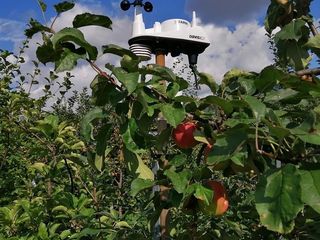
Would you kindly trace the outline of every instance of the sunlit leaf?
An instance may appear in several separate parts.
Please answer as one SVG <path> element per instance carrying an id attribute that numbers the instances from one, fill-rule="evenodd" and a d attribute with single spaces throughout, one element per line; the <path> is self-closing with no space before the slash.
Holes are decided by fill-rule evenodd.
<path id="1" fill-rule="evenodd" d="M 174 127 L 175 127 L 179 124 L 184 120 L 186 114 L 185 110 L 182 106 L 176 105 L 167 104 L 163 104 L 160 108 L 161 111 L 164 117 L 168 122 L 168 123 Z"/>
<path id="2" fill-rule="evenodd" d="M 300 171 L 301 177 L 301 183 L 302 197 L 302 201 L 313 208 L 316 211 L 320 214 L 320 170 L 311 170 L 309 171 L 303 170 Z"/>
<path id="3" fill-rule="evenodd" d="M 131 184 L 131 193 L 130 191 L 131 196 L 135 197 L 140 191 L 153 187 L 154 183 L 152 180 L 148 179 L 145 179 L 137 178 L 133 180 Z"/>
<path id="4" fill-rule="evenodd" d="M 267 229 L 285 234 L 290 233 L 293 229 L 295 224 L 294 220 L 299 212 L 303 209 L 303 203 L 301 199 L 301 188 L 300 184 L 301 178 L 298 170 L 295 165 L 288 164 L 281 169 L 270 172 L 265 176 L 262 177 L 258 183 L 255 195 L 256 204 L 256 208 L 259 214 L 261 222 Z"/>
<path id="5" fill-rule="evenodd" d="M 186 169 L 180 172 L 176 172 L 171 169 L 169 169 L 164 172 L 164 173 L 170 180 L 172 183 L 175 190 L 179 193 L 183 193 L 187 187 L 192 176 L 192 174 L 190 170 Z"/>
<path id="6" fill-rule="evenodd" d="M 90 60 L 95 60 L 97 56 L 98 53 L 97 48 L 89 44 L 85 39 L 83 33 L 79 30 L 75 28 L 64 28 L 55 34 L 52 39 L 52 43 L 54 48 L 60 47 L 62 43 L 67 42 L 72 42 L 76 44 L 85 49 L 89 56 Z"/>
<path id="7" fill-rule="evenodd" d="M 248 104 L 252 111 L 256 119 L 259 120 L 265 116 L 266 111 L 266 107 L 264 103 L 256 98 L 252 96 L 244 96 L 244 101 Z"/>

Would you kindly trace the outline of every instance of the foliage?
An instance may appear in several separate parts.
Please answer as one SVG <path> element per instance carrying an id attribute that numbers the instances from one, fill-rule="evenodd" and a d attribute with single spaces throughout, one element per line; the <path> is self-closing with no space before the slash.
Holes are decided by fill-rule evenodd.
<path id="1" fill-rule="evenodd" d="M 43 36 L 43 42 L 36 51 L 39 63 L 54 63 L 55 69 L 45 80 L 49 83 L 44 88 L 45 97 L 37 99 L 30 98 L 30 90 L 40 72 L 38 62 L 29 82 L 31 87 L 26 91 L 26 79 L 21 73 L 19 67 L 24 58 L 16 57 L 18 63 L 12 64 L 9 60 L 11 54 L 6 51 L 1 51 L 0 138 L 1 169 L 0 197 L 0 239 L 151 239 L 160 213 L 165 209 L 170 209 L 170 220 L 166 230 L 170 237 L 176 239 L 318 239 L 320 234 L 318 229 L 320 218 L 320 154 L 319 150 L 320 140 L 319 110 L 320 80 L 313 74 L 310 81 L 306 81 L 295 71 L 306 70 L 311 59 L 311 51 L 318 56 L 320 47 L 319 36 L 309 37 L 312 27 L 309 7 L 310 1 L 281 1 L 272 0 L 266 16 L 266 30 L 271 34 L 276 27 L 282 28 L 273 36 L 277 56 L 282 65 L 280 70 L 276 65 L 268 66 L 259 73 L 233 69 L 226 73 L 221 84 L 216 84 L 211 75 L 200 73 L 200 83 L 208 86 L 213 94 L 202 98 L 183 95 L 179 93 L 190 88 L 188 82 L 170 69 L 156 65 L 142 65 L 139 58 L 126 49 L 110 44 L 103 47 L 102 54 L 113 54 L 121 57 L 120 66 L 105 64 L 105 72 L 94 61 L 99 57 L 97 48 L 88 42 L 79 28 L 94 25 L 111 29 L 111 20 L 107 17 L 88 13 L 76 16 L 72 27 L 68 26 L 57 32 L 32 19 L 26 33 L 29 38 L 40 32 Z M 59 72 L 71 71 L 81 60 L 85 60 L 97 73 L 91 84 L 92 96 L 89 102 L 87 90 L 68 98 L 64 95 L 71 89 L 72 74 L 67 72 L 60 90 L 61 96 L 50 114 L 42 109 L 53 95 L 52 91 Z M 208 179 L 220 179 L 228 191 L 230 208 L 222 217 L 211 217 L 200 213 L 197 198 L 208 204 L 215 193 L 202 184 Z M 198 143 L 193 149 L 178 149 L 171 137 L 172 130 L 186 120 L 192 120 L 197 123 L 197 131 L 193 134 Z M 75 4 L 68 2 L 63 2 L 55 6 L 58 15 L 71 9 Z M 214 147 L 205 158 L 204 150 L 209 143 Z M 161 166 L 156 173 L 150 169 L 156 164 Z M 44 1 L 39 1 L 42 11 L 47 10 Z"/>

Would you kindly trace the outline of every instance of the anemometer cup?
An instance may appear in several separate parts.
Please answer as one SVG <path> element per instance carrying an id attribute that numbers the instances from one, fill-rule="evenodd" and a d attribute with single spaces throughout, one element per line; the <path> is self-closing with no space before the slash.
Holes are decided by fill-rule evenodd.
<path id="1" fill-rule="evenodd" d="M 133 7 L 140 6 L 145 8 L 143 9 L 147 12 L 152 12 L 153 8 L 153 6 L 151 2 L 145 2 L 143 5 L 143 0 L 135 0 L 134 2 L 130 3 L 131 2 L 127 0 L 123 0 L 122 2 L 121 0 L 120 6 L 123 11 L 125 11 L 129 10 L 131 5 L 135 6 Z"/>

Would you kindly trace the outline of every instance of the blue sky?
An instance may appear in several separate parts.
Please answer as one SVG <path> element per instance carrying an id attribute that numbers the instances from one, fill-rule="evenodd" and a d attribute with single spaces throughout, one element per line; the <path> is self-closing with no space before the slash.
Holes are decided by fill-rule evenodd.
<path id="1" fill-rule="evenodd" d="M 162 21 L 172 18 L 181 18 L 191 21 L 191 10 L 196 10 L 198 18 L 200 18 L 203 26 L 212 44 L 206 50 L 199 58 L 198 65 L 199 71 L 210 73 L 219 83 L 225 73 L 232 68 L 238 68 L 256 72 L 273 63 L 273 56 L 268 44 L 263 25 L 263 21 L 269 0 L 150 0 L 154 4 L 154 11 L 150 13 L 144 13 L 144 19 L 147 27 L 151 27 L 155 21 Z M 119 5 L 122 0 L 76 0 L 76 7 L 72 10 L 61 15 L 56 22 L 55 31 L 70 25 L 75 15 L 85 12 L 109 15 L 113 21 L 113 32 L 100 28 L 94 28 L 82 29 L 88 41 L 97 47 L 110 43 L 114 43 L 128 48 L 127 42 L 131 35 L 131 30 L 133 15 L 133 8 L 126 12 L 121 11 Z M 2 6 L 0 10 L 0 48 L 15 51 L 19 46 L 24 37 L 23 32 L 30 18 L 34 18 L 45 24 L 37 0 L 1 0 Z M 78 88 L 88 85 L 95 73 L 88 67 L 80 64 L 74 71 Z M 38 45 L 37 42 L 41 41 L 40 36 L 36 36 L 30 43 L 30 47 L 26 52 L 27 63 L 24 69 L 31 68 L 35 50 Z M 55 15 L 53 7 L 60 0 L 44 0 L 48 6 L 46 14 L 46 22 L 48 26 Z M 316 21 L 320 21 L 320 0 L 314 0 L 312 4 L 312 12 Z M 104 55 L 98 62 L 102 67 L 106 61 L 117 64 L 116 60 Z M 168 66 L 174 64 L 176 60 L 168 56 L 167 60 Z M 43 72 L 50 71 L 44 67 Z"/>
<path id="2" fill-rule="evenodd" d="M 170 18 L 177 18 L 190 19 L 191 8 L 197 10 L 205 23 L 211 22 L 219 25 L 223 25 L 232 30 L 238 22 L 250 20 L 254 18 L 261 24 L 263 20 L 267 5 L 269 1 L 265 0 L 245 0 L 241 1 L 227 0 L 222 1 L 216 0 L 149 0 L 154 4 L 154 11 L 151 13 L 146 13 L 144 17 L 147 27 L 152 25 L 153 21 L 163 21 Z M 0 9 L 0 31 L 1 35 L 6 37 L 0 37 L 0 48 L 13 48 L 12 41 L 16 41 L 19 37 L 23 38 L 22 32 L 24 27 L 30 18 L 35 18 L 44 21 L 38 5 L 37 0 L 1 0 L 2 6 Z M 104 12 L 112 16 L 132 16 L 132 9 L 127 12 L 122 12 L 118 6 L 121 0 L 76 0 L 76 2 L 89 6 L 98 6 Z M 46 16 L 47 20 L 54 16 L 53 5 L 59 2 L 58 0 L 45 0 L 48 6 Z M 314 0 L 312 4 L 312 9 L 315 19 L 320 19 L 320 0 Z M 2 31 L 7 31 L 7 28 L 14 28 L 12 39 Z M 1 31 L 1 26 L 10 22 L 11 25 Z"/>

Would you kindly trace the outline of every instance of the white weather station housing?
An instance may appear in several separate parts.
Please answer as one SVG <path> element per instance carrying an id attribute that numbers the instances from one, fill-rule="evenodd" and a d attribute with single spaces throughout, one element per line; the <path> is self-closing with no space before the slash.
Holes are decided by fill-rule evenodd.
<path id="1" fill-rule="evenodd" d="M 127 11 L 132 4 L 135 9 L 132 37 L 129 40 L 129 49 L 143 60 L 150 60 L 152 54 L 156 54 L 160 51 L 166 54 L 170 53 L 174 57 L 184 54 L 188 55 L 190 68 L 194 71 L 196 71 L 196 66 L 199 53 L 200 55 L 211 44 L 203 28 L 197 24 L 196 14 L 194 11 L 191 23 L 182 19 L 170 19 L 163 22 L 155 22 L 152 28 L 146 29 L 144 23 L 142 11 L 143 9 L 147 12 L 151 12 L 153 9 L 153 5 L 149 2 L 143 3 L 143 0 L 136 0 L 131 3 L 127 0 L 123 0 L 120 5 L 122 10 Z"/>

